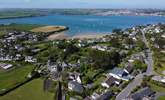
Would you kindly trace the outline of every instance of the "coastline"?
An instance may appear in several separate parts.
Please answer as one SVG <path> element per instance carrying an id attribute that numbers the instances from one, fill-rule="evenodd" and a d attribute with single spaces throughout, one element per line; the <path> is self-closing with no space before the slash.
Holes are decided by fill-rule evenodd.
<path id="1" fill-rule="evenodd" d="M 63 32 L 61 32 L 59 33 L 52 34 L 47 37 L 48 40 L 61 40 L 68 39 L 70 37 Z"/>
<path id="2" fill-rule="evenodd" d="M 84 39 L 96 39 L 101 38 L 107 35 L 111 35 L 109 34 L 104 34 L 102 33 L 98 34 L 94 33 L 96 34 L 90 33 L 88 34 L 83 34 L 72 36 L 71 39 L 81 39 L 79 40 Z"/>
<path id="3" fill-rule="evenodd" d="M 78 39 L 82 40 L 87 39 L 98 39 L 103 37 L 107 35 L 111 35 L 109 34 L 91 34 L 93 33 L 87 34 L 83 34 L 85 35 L 81 34 L 72 36 L 69 36 L 63 32 L 59 33 L 57 33 L 50 35 L 47 37 L 49 41 L 50 40 L 58 40 L 69 39 L 67 40 L 72 39 Z"/>
<path id="4" fill-rule="evenodd" d="M 26 16 L 16 16 L 4 17 L 0 17 L 0 19 L 13 19 L 22 18 L 26 18 L 37 17 L 48 16 L 46 15 L 28 15 Z"/>

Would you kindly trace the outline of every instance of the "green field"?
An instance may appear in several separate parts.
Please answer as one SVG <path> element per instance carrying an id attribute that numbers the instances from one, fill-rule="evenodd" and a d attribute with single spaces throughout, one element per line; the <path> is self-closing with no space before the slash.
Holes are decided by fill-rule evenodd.
<path id="1" fill-rule="evenodd" d="M 149 85 L 154 91 L 159 92 L 165 93 L 165 88 L 157 85 L 150 82 L 148 83 Z"/>
<path id="2" fill-rule="evenodd" d="M 41 26 L 43 25 L 39 25 L 25 24 L 17 24 L 13 23 L 9 25 L 1 25 L 0 28 L 1 31 L 12 30 L 19 30 L 22 31 L 20 30 L 24 31 L 22 30 L 28 31 L 33 30 L 31 29 L 36 28 Z"/>
<path id="3" fill-rule="evenodd" d="M 165 96 L 162 96 L 157 99 L 158 100 L 165 100 Z"/>
<path id="4" fill-rule="evenodd" d="M 21 9 L 23 10 L 17 9 L 3 9 L 5 10 L 0 10 L 0 19 L 16 18 L 29 17 L 34 17 L 32 16 L 36 17 L 34 16 L 39 16 L 43 15 L 41 12 L 37 11 L 30 9 L 32 10 L 25 10 Z"/>
<path id="5" fill-rule="evenodd" d="M 28 83 L 27 83 L 19 88 L 18 88 L 15 90 L 2 97 L 0 97 L 0 100 L 54 100 L 53 97 L 54 99 L 54 95 L 53 93 L 45 92 L 43 90 L 43 80 L 39 79 L 36 79 L 32 81 Z"/>
<path id="6" fill-rule="evenodd" d="M 33 67 L 32 65 L 27 65 L 23 66 L 19 68 L 13 69 L 9 71 L 0 71 L 0 93 L 2 93 L 6 90 L 10 89 L 14 87 L 27 80 L 26 76 L 32 71 Z"/>
<path id="7" fill-rule="evenodd" d="M 165 69 L 165 54 L 160 52 L 161 51 L 155 51 L 154 54 L 154 66 L 155 70 L 158 74 L 163 75 L 163 73 L 162 73 Z"/>
<path id="8" fill-rule="evenodd" d="M 0 25 L 0 37 L 4 36 L 4 35 L 9 32 L 6 31 L 11 31 L 15 30 L 20 31 L 29 31 L 35 28 L 40 27 L 43 25 L 38 25 L 24 24 L 18 24 L 12 23 L 14 24 L 6 25 Z"/>

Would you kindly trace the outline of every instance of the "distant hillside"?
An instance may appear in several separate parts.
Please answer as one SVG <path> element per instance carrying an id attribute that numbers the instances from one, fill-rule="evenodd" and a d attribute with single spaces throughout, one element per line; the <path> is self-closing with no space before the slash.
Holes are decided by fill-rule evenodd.
<path id="1" fill-rule="evenodd" d="M 42 16 L 54 14 L 67 15 L 101 15 L 105 16 L 114 15 L 143 15 L 160 16 L 164 16 L 165 14 L 165 10 L 153 9 L 0 9 L 0 19 L 7 18 L 16 18 L 27 17 Z"/>

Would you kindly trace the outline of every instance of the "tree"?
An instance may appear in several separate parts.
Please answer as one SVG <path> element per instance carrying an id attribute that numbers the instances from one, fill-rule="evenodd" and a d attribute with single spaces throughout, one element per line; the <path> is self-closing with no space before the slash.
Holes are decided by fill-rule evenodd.
<path id="1" fill-rule="evenodd" d="M 111 32 L 116 33 L 121 33 L 122 31 L 122 29 L 115 29 Z"/>
<path id="2" fill-rule="evenodd" d="M 135 60 L 133 63 L 134 68 L 137 69 L 144 71 L 147 69 L 147 65 L 142 62 L 139 60 Z"/>
<path id="3" fill-rule="evenodd" d="M 139 50 L 143 50 L 147 47 L 146 46 L 144 42 L 141 41 L 143 40 L 138 40 L 136 43 L 136 44 L 139 49 Z"/>
<path id="4" fill-rule="evenodd" d="M 120 47 L 120 43 L 118 38 L 112 38 L 111 41 L 111 46 L 116 47 L 116 48 Z"/>
<path id="5" fill-rule="evenodd" d="M 105 52 L 96 50 L 92 50 L 90 51 L 89 52 L 89 60 L 92 60 L 93 64 L 92 62 L 92 66 L 93 68 L 97 68 L 100 69 L 98 68 L 105 69 L 111 69 L 116 66 L 120 63 L 120 54 L 118 52 L 114 51 L 110 52 Z"/>

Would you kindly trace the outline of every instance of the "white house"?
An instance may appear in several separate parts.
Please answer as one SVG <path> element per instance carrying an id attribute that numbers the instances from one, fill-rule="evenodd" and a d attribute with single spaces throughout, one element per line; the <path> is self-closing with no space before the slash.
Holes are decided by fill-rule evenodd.
<path id="1" fill-rule="evenodd" d="M 0 66 L 1 68 L 6 70 L 12 68 L 13 66 L 14 65 L 10 64 L 1 63 Z"/>

